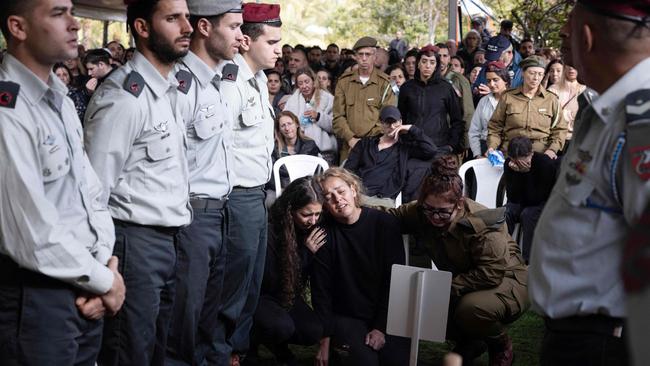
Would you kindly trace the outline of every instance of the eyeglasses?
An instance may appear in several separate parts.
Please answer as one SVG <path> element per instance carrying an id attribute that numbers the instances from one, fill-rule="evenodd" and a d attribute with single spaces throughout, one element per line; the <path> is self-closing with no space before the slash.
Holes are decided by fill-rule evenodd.
<path id="1" fill-rule="evenodd" d="M 426 216 L 443 220 L 446 220 L 450 218 L 455 210 L 455 207 L 452 207 L 452 208 L 448 210 L 436 208 L 431 207 L 426 204 L 422 204 L 420 207 L 422 208 L 423 212 Z"/>

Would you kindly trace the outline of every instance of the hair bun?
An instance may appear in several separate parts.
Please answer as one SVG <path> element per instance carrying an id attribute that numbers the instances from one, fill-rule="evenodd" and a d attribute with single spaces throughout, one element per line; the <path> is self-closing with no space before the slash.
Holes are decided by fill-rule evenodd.
<path id="1" fill-rule="evenodd" d="M 438 157 L 432 162 L 431 169 L 431 174 L 441 176 L 450 176 L 457 175 L 459 167 L 457 157 L 452 155 L 443 155 Z"/>

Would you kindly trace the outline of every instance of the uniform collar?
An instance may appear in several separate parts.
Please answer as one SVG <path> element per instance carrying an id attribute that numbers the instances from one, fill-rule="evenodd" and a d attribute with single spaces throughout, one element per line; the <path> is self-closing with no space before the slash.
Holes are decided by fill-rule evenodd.
<path id="1" fill-rule="evenodd" d="M 378 84 L 377 80 L 378 76 L 378 72 L 377 68 L 373 67 L 373 69 L 366 84 L 371 83 L 373 83 Z M 359 73 L 358 70 L 354 72 L 354 80 L 360 83 L 362 83 L 360 78 L 361 78 Z"/>
<path id="2" fill-rule="evenodd" d="M 542 98 L 546 97 L 549 92 L 541 85 L 540 85 L 536 94 L 534 95 L 537 96 L 541 96 Z M 525 96 L 525 95 L 523 92 L 523 85 L 517 88 L 517 93 L 522 95 Z"/>
<path id="3" fill-rule="evenodd" d="M 618 118 L 620 112 L 623 107 L 623 102 L 625 98 L 630 92 L 650 83 L 650 57 L 637 64 L 599 96 L 594 98 L 592 105 L 595 112 L 605 124 Z"/>
<path id="4" fill-rule="evenodd" d="M 12 81 L 20 85 L 20 95 L 24 96 L 26 101 L 32 105 L 36 105 L 45 95 L 50 88 L 62 95 L 67 95 L 67 87 L 51 70 L 47 84 L 40 79 L 29 69 L 11 54 L 7 53 L 3 59 L 2 68 L 12 77 Z"/>
<path id="5" fill-rule="evenodd" d="M 266 83 L 267 79 L 265 73 L 261 70 L 254 74 L 250 68 L 248 64 L 244 58 L 241 54 L 237 53 L 233 59 L 234 63 L 239 66 L 238 77 L 243 79 L 244 81 L 248 81 L 253 78 L 257 79 L 259 83 Z"/>
<path id="6" fill-rule="evenodd" d="M 166 79 L 165 79 L 144 55 L 137 51 L 135 51 L 133 58 L 130 62 L 134 70 L 138 72 L 142 76 L 146 83 L 157 98 L 160 97 L 166 93 L 171 86 L 175 88 L 179 85 L 171 70 Z"/>
<path id="7" fill-rule="evenodd" d="M 216 70 L 212 70 L 209 66 L 194 53 L 191 50 L 183 59 L 183 63 L 187 66 L 203 90 L 208 85 L 217 73 Z"/>

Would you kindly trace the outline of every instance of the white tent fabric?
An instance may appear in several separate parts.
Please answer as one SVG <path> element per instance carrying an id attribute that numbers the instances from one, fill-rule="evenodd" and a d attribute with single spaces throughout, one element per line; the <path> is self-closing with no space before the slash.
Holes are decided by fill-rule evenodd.
<path id="1" fill-rule="evenodd" d="M 126 17 L 125 6 L 123 0 L 73 0 L 75 7 L 75 15 L 82 17 L 96 19 L 106 21 L 125 21 Z"/>

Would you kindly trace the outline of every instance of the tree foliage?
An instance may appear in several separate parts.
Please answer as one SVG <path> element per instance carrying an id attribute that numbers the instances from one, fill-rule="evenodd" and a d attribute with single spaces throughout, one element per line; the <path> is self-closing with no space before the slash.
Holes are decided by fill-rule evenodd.
<path id="1" fill-rule="evenodd" d="M 560 43 L 560 29 L 567 19 L 572 6 L 571 3 L 565 0 L 512 0 L 508 1 L 496 0 L 493 5 L 500 19 L 511 19 L 519 30 L 522 37 L 533 39 L 538 46 L 549 47 L 559 47 Z"/>

